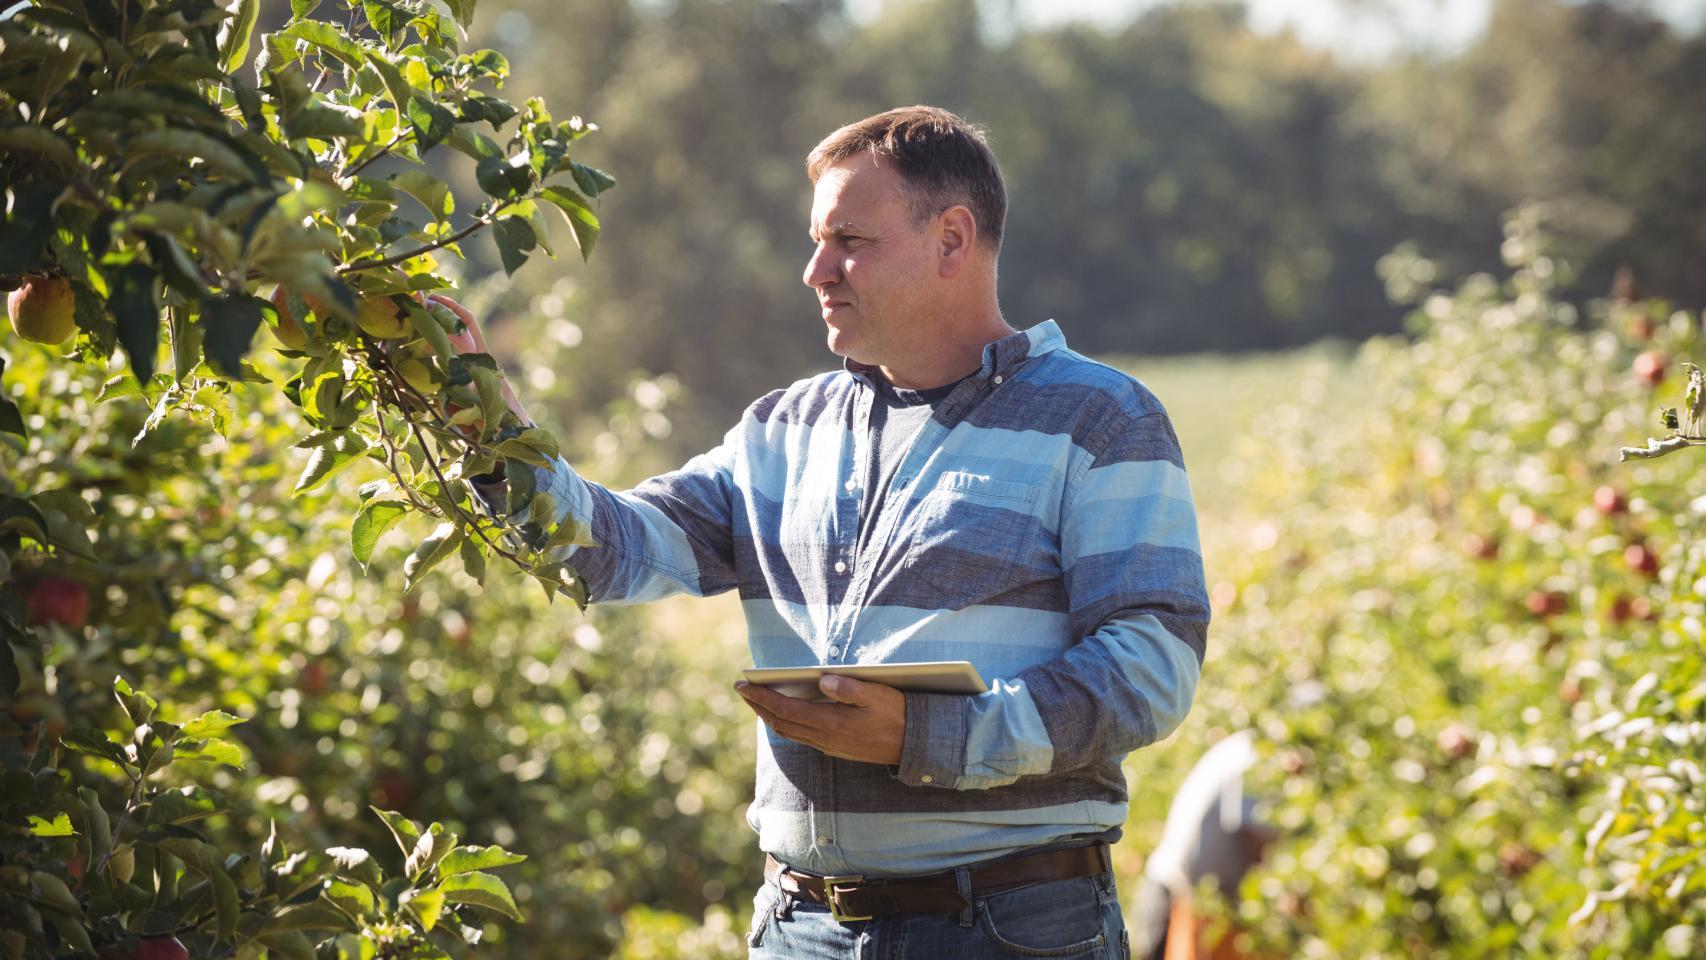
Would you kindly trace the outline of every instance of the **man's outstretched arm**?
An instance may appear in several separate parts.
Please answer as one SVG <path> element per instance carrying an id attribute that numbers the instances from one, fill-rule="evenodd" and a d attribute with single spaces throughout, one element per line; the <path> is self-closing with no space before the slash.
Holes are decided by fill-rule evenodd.
<path id="1" fill-rule="evenodd" d="M 580 477 L 561 456 L 548 467 L 535 467 L 525 479 L 491 475 L 470 480 L 476 494 L 489 512 L 499 515 L 509 512 L 511 483 L 527 483 L 533 490 L 551 493 L 557 505 L 557 523 L 570 519 L 589 530 L 596 546 L 567 546 L 554 551 L 554 558 L 571 563 L 587 585 L 590 599 L 596 602 L 641 602 L 679 593 L 706 596 L 729 589 L 735 585 L 733 530 L 735 458 L 742 426 L 737 424 L 717 448 L 693 458 L 679 470 L 649 479 L 630 491 L 618 492 Z M 451 340 L 459 352 L 488 352 L 479 322 L 464 308 L 447 298 L 436 298 L 457 313 L 467 330 Z M 532 422 L 506 377 L 502 389 L 507 402 L 525 424 Z"/>

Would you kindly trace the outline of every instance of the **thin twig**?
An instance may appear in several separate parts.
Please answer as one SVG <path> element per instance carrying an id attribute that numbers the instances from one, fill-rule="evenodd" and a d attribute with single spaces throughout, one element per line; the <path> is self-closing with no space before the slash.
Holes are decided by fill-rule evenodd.
<path id="1" fill-rule="evenodd" d="M 394 265 L 462 240 L 482 227 L 487 226 L 494 222 L 500 212 L 517 202 L 512 200 L 504 202 L 463 229 L 411 251 L 374 261 L 360 261 L 339 267 L 336 272 L 340 275 L 355 271 L 380 268 Z"/>
<path id="2" fill-rule="evenodd" d="M 352 167 L 340 172 L 336 175 L 338 180 L 342 181 L 354 176 L 371 164 L 381 158 L 389 154 L 392 149 L 413 133 L 412 128 L 401 131 L 389 142 L 372 155 L 363 159 Z"/>

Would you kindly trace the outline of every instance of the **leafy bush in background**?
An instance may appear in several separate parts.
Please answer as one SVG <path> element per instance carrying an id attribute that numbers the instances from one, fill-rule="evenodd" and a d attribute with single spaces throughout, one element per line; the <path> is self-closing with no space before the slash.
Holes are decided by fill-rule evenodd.
<path id="1" fill-rule="evenodd" d="M 1354 411 L 1279 404 L 1246 442 L 1249 509 L 1260 518 L 1214 589 L 1223 654 L 1209 667 L 1198 712 L 1259 730 L 1267 759 L 1256 778 L 1283 835 L 1268 865 L 1247 878 L 1240 915 L 1255 943 L 1289 956 L 1698 956 L 1706 875 L 1698 872 L 1706 802 L 1698 760 L 1703 735 L 1701 504 L 1687 457 L 1619 464 L 1616 450 L 1656 426 L 1654 401 L 1675 389 L 1663 374 L 1700 347 L 1699 319 L 1654 300 L 1599 301 L 1585 316 L 1554 295 L 1570 268 L 1552 256 L 1538 210 L 1527 207 L 1507 227 L 1508 280 L 1476 275 L 1452 291 L 1432 291 L 1433 266 L 1408 253 L 1382 263 L 1393 292 L 1417 301 L 1413 342 L 1372 340 L 1357 361 L 1371 392 Z"/>

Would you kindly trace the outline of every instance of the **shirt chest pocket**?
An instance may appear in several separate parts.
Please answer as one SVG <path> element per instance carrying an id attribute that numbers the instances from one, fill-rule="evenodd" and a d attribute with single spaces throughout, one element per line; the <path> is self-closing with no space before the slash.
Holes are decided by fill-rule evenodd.
<path id="1" fill-rule="evenodd" d="M 1033 579 L 1031 571 L 1021 568 L 1020 558 L 1029 554 L 1041 532 L 1036 510 L 1041 490 L 1037 485 L 962 471 L 940 473 L 931 487 L 913 505 L 911 514 L 898 532 L 904 549 L 902 568 L 909 579 L 942 586 L 944 602 L 935 606 L 955 608 L 996 596 Z"/>

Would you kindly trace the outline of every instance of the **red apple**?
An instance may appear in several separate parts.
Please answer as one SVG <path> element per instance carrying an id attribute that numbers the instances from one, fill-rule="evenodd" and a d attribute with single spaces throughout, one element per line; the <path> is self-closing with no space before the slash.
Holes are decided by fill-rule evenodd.
<path id="1" fill-rule="evenodd" d="M 1497 559 L 1499 552 L 1499 543 L 1497 539 L 1487 537 L 1477 534 L 1470 534 L 1463 537 L 1462 546 L 1465 552 L 1471 556 L 1483 560 Z"/>
<path id="2" fill-rule="evenodd" d="M 1465 728 L 1454 724 L 1441 731 L 1437 739 L 1438 748 L 1452 759 L 1462 759 L 1473 753 L 1476 745 L 1474 739 Z"/>
<path id="3" fill-rule="evenodd" d="M 130 960 L 189 960 L 189 953 L 183 944 L 173 936 L 145 938 L 138 942 L 137 949 L 129 955 Z"/>
<path id="4" fill-rule="evenodd" d="M 1638 380 L 1648 386 L 1658 386 L 1665 378 L 1668 361 L 1664 354 L 1656 351 L 1647 351 L 1638 355 L 1633 364 L 1633 373 Z"/>
<path id="5" fill-rule="evenodd" d="M 1649 576 L 1656 574 L 1660 565 L 1657 556 L 1650 550 L 1642 544 L 1630 544 L 1624 552 L 1624 559 L 1627 566 L 1633 571 Z"/>
<path id="6" fill-rule="evenodd" d="M 1594 508 L 1604 515 L 1621 514 L 1627 512 L 1628 506 L 1627 500 L 1621 492 L 1611 485 L 1602 485 L 1595 490 L 1593 497 Z"/>
<path id="7" fill-rule="evenodd" d="M 1633 615 L 1634 602 L 1628 595 L 1619 595 L 1614 601 L 1607 615 L 1609 620 L 1614 623 L 1619 624 L 1626 622 Z"/>
<path id="8" fill-rule="evenodd" d="M 1535 590 L 1527 595 L 1524 602 L 1526 609 L 1534 616 L 1544 618 L 1563 613 L 1568 609 L 1568 597 L 1563 591 L 1541 591 Z"/>
<path id="9" fill-rule="evenodd" d="M 414 783 L 404 772 L 392 770 L 381 773 L 376 780 L 375 788 L 380 796 L 380 805 L 386 810 L 402 810 L 408 808 L 414 797 Z"/>
<path id="10" fill-rule="evenodd" d="M 81 582 L 60 577 L 48 576 L 36 581 L 27 599 L 28 621 L 32 626 L 56 623 L 73 630 L 81 630 L 87 622 L 90 598 L 87 586 Z"/>
<path id="11" fill-rule="evenodd" d="M 299 676 L 298 687 L 302 692 L 311 696 L 316 696 L 325 692 L 329 685 L 329 678 L 325 667 L 318 661 L 310 661 L 303 667 Z"/>

